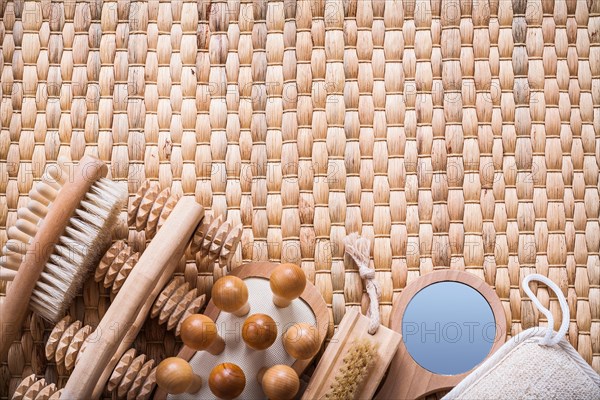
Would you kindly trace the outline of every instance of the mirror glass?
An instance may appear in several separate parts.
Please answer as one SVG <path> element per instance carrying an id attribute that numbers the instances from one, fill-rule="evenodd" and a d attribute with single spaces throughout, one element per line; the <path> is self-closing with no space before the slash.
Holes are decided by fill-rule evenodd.
<path id="1" fill-rule="evenodd" d="M 494 316 L 491 307 L 483 296 L 469 285 L 452 281 L 432 283 L 418 292 L 408 303 L 402 319 L 402 338 L 409 353 L 420 366 L 436 374 L 445 375 L 455 375 L 469 371 L 483 361 L 490 352 L 496 336 L 496 328 Z"/>

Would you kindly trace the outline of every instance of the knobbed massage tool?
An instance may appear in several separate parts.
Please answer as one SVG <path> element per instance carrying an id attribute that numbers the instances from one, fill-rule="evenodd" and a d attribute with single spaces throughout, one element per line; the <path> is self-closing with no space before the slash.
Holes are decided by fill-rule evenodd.
<path id="1" fill-rule="evenodd" d="M 277 337 L 277 326 L 274 320 L 269 315 L 259 313 L 252 315 L 246 319 L 242 327 L 242 337 L 244 341 L 251 349 L 258 350 L 264 350 L 270 347 L 275 341 Z"/>
<path id="2" fill-rule="evenodd" d="M 244 390 L 246 383 L 246 378 L 241 368 L 235 364 L 231 363 L 222 363 L 213 368 L 209 377 L 209 387 L 212 393 L 219 398 L 225 400 L 230 400 L 239 396 Z"/>
<path id="3" fill-rule="evenodd" d="M 320 345 L 318 338 L 318 332 L 315 327 L 307 323 L 296 323 L 289 328 L 284 334 L 282 338 L 284 348 L 290 356 L 299 360 L 304 360 L 312 358 L 319 351 Z"/>
<path id="4" fill-rule="evenodd" d="M 286 263 L 278 266 L 272 271 L 270 278 L 270 286 L 273 293 L 273 303 L 278 307 L 284 308 L 290 305 L 291 301 L 300 297 L 306 286 L 306 277 L 302 269 L 294 264 Z"/>
<path id="5" fill-rule="evenodd" d="M 199 391 L 202 386 L 202 378 L 194 373 L 192 368 L 188 362 L 178 357 L 169 357 L 162 361 L 157 367 L 156 378 L 158 386 L 165 390 L 170 394 L 195 393 Z"/>
<path id="6" fill-rule="evenodd" d="M 231 313 L 239 317 L 247 315 L 250 310 L 250 306 L 248 302 L 248 288 L 243 280 L 234 276 L 224 276 L 215 282 L 212 289 L 212 299 L 216 307 L 226 312 Z"/>
<path id="7" fill-rule="evenodd" d="M 181 330 L 181 337 L 184 344 L 194 350 L 198 351 L 205 350 L 214 355 L 222 353 L 225 347 L 225 342 L 218 334 L 216 325 L 212 319 L 202 314 L 197 314 L 187 317 L 183 322 Z"/>
<path id="8" fill-rule="evenodd" d="M 259 372 L 257 378 L 258 382 L 260 383 L 265 394 L 270 400 L 290 400 L 294 398 L 300 387 L 299 377 L 294 369 L 287 365 L 276 365 L 269 368 L 262 368 Z"/>

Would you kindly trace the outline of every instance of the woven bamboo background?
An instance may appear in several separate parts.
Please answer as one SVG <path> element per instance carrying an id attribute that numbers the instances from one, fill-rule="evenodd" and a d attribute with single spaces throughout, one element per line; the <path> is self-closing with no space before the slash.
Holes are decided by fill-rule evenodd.
<path id="1" fill-rule="evenodd" d="M 366 305 L 357 267 L 344 258 L 343 237 L 356 230 L 371 238 L 374 262 L 381 287 L 382 322 L 388 324 L 393 300 L 410 280 L 436 269 L 452 268 L 470 271 L 493 286 L 504 304 L 511 335 L 545 321 L 518 287 L 522 277 L 537 271 L 560 284 L 572 310 L 568 339 L 596 371 L 600 371 L 600 273 L 599 176 L 600 154 L 600 0 L 541 0 L 281 1 L 110 1 L 2 1 L 0 11 L 0 243 L 6 242 L 5 228 L 15 223 L 17 210 L 45 166 L 61 158 L 76 160 L 88 152 L 111 164 L 110 176 L 128 187 L 132 195 L 146 177 L 179 193 L 192 194 L 209 209 L 243 225 L 242 243 L 230 268 L 252 259 L 297 262 L 323 294 L 336 325 L 348 308 Z M 67 378 L 43 357 L 44 337 L 51 327 L 34 317 L 0 368 L 0 397 L 5 398 L 22 377 L 34 372 L 56 382 Z M 151 320 L 135 342 L 138 349 L 158 359 L 176 352 L 177 341 Z M 90 283 L 72 310 L 73 315 L 94 326 L 110 303 L 108 292 Z M 208 291 L 221 269 L 187 260 L 177 271 L 202 292 Z M 116 236 L 143 248 L 144 236 L 128 229 L 124 210 Z M 537 296 L 559 317 L 558 301 L 541 287 Z"/>

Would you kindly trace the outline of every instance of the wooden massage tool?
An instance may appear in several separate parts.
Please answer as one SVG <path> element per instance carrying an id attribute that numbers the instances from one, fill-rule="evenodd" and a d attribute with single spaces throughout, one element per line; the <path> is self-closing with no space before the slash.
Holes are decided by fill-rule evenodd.
<path id="1" fill-rule="evenodd" d="M 63 389 L 59 390 L 54 383 L 47 383 L 44 378 L 36 379 L 36 374 L 31 374 L 23 379 L 16 388 L 11 399 L 14 400 L 59 400 Z"/>
<path id="2" fill-rule="evenodd" d="M 181 333 L 181 338 L 184 344 L 192 349 L 199 351 L 204 350 L 214 355 L 222 354 L 225 346 L 225 342 L 218 333 L 216 325 L 212 319 L 204 315 L 196 314 L 188 317 L 183 323 Z"/>
<path id="3" fill-rule="evenodd" d="M 288 354 L 297 359 L 302 360 L 312 359 L 316 354 L 320 347 L 318 340 L 318 335 L 314 326 L 306 323 L 296 323 L 286 330 L 282 338 L 283 345 Z"/>
<path id="4" fill-rule="evenodd" d="M 6 355 L 12 343 L 18 336 L 19 331 L 29 308 L 47 320 L 56 323 L 64 314 L 71 302 L 110 243 L 112 233 L 119 213 L 126 201 L 127 193 L 123 186 L 106 178 L 108 168 L 105 163 L 91 156 L 84 156 L 74 168 L 63 165 L 49 166 L 39 182 L 30 191 L 28 205 L 17 210 L 17 223 L 8 229 L 8 240 L 4 248 L 0 271 L 0 278 L 11 281 L 4 300 L 0 305 L 0 359 Z"/>
<path id="5" fill-rule="evenodd" d="M 193 197 L 185 196 L 178 200 L 172 210 L 163 220 L 162 228 L 158 230 L 146 249 L 139 258 L 138 263 L 144 268 L 133 268 L 96 329 L 99 332 L 111 332 L 111 334 L 103 334 L 93 340 L 87 339 L 84 351 L 79 355 L 79 359 L 63 391 L 63 397 L 78 399 L 99 397 L 114 368 L 124 353 L 128 350 L 144 322 L 155 300 L 171 276 L 184 253 L 204 215 L 204 209 Z M 129 213 L 129 222 L 141 220 L 139 228 L 148 227 L 150 215 L 155 207 L 156 197 L 145 194 L 150 190 L 157 192 L 156 186 L 145 187 L 143 184 L 130 206 Z M 166 207 L 159 205 L 155 217 L 157 229 Z M 115 325 L 121 329 L 114 329 Z"/>
<path id="6" fill-rule="evenodd" d="M 171 394 L 194 393 L 198 392 L 202 386 L 202 378 L 194 373 L 189 363 L 182 359 L 177 357 L 169 357 L 164 360 L 158 365 L 156 373 L 156 379 L 158 386 Z"/>
<path id="7" fill-rule="evenodd" d="M 242 224 L 232 225 L 231 221 L 225 221 L 223 216 L 214 217 L 211 213 L 207 213 L 194 233 L 190 245 L 191 254 L 196 255 L 204 262 L 217 262 L 222 267 L 228 264 L 236 250 L 241 238 Z M 166 188 L 161 191 L 158 185 L 147 180 L 141 186 L 130 208 L 128 223 L 138 231 L 144 231 L 146 239 L 152 239 L 160 228 L 177 202 L 179 197 L 172 194 L 170 188 Z"/>
<path id="8" fill-rule="evenodd" d="M 287 263 L 277 266 L 272 273 L 270 279 L 270 286 L 273 293 L 273 303 L 278 307 L 287 307 L 292 301 L 300 296 L 304 290 L 306 285 L 306 278 L 304 273 L 296 264 Z"/>
<path id="9" fill-rule="evenodd" d="M 120 398 L 124 397 L 141 399 L 148 398 L 155 386 L 155 362 L 143 354 L 137 355 L 135 349 L 128 349 L 120 359 L 114 359 L 105 373 L 115 366 L 106 386 L 109 392 L 114 392 Z M 205 304 L 205 295 L 197 296 L 197 289 L 190 289 L 189 284 L 179 275 L 173 278 L 160 294 L 152 306 L 151 317 L 159 319 L 159 324 L 167 323 L 167 330 L 173 330 L 179 335 L 182 323 L 187 317 L 197 312 Z M 129 220 L 132 226 L 139 230 L 144 230 L 147 238 L 153 237 L 169 215 L 177 201 L 178 197 L 170 195 L 169 187 L 159 193 L 156 185 L 152 186 L 148 180 L 142 186 L 131 204 Z M 83 350 L 86 338 L 94 333 L 90 326 L 82 326 L 81 322 L 75 321 L 69 325 L 70 317 L 66 317 L 55 326 L 46 345 L 46 355 L 48 360 L 56 362 L 59 374 L 66 378 L 78 359 L 79 353 Z M 139 253 L 134 251 L 121 240 L 114 243 L 105 254 L 95 272 L 96 281 L 103 282 L 105 287 L 111 288 L 111 295 L 116 295 L 139 259 Z M 224 264 L 235 251 L 240 238 L 234 235 L 233 241 L 227 240 L 220 249 L 210 245 Z M 210 233 L 202 232 L 206 227 L 204 220 L 195 233 L 195 238 L 202 237 L 200 243 L 211 243 L 212 237 Z M 29 382 L 24 380 L 21 384 L 26 389 Z M 145 221 L 146 225 L 138 221 Z"/>
<path id="10" fill-rule="evenodd" d="M 248 301 L 248 290 L 246 285 L 241 279 L 234 276 L 224 276 L 215 282 L 212 289 L 212 300 L 218 308 L 225 312 L 231 313 L 239 317 L 249 314 L 250 308 Z"/>
<path id="11" fill-rule="evenodd" d="M 108 392 L 114 393 L 120 398 L 148 399 L 154 388 L 156 383 L 156 374 L 155 361 L 140 353 L 139 356 L 133 348 L 126 351 L 115 366 L 106 386 Z M 52 329 L 45 348 L 46 358 L 56 364 L 60 380 L 61 376 L 67 377 L 74 367 L 83 351 L 88 337 L 95 334 L 93 328 L 78 321 L 71 322 L 70 317 L 66 316 Z M 177 336 L 182 322 L 189 313 L 197 312 L 204 304 L 205 295 L 196 297 L 196 289 L 190 290 L 188 284 L 182 282 L 183 278 L 177 277 L 163 290 L 153 305 L 152 310 L 159 310 L 156 314 L 152 313 L 151 317 L 159 317 L 159 324 L 162 318 L 170 321 L 175 319 L 176 322 L 167 326 L 168 330 L 175 330 Z M 196 299 L 189 303 L 185 298 L 192 298 Z"/>
<path id="12" fill-rule="evenodd" d="M 295 398 L 300 386 L 299 378 L 295 370 L 289 366 L 285 365 L 276 365 L 269 368 L 261 368 L 257 377 L 258 382 L 260 383 L 266 396 L 271 400 L 291 400 Z"/>
<path id="13" fill-rule="evenodd" d="M 260 313 L 252 315 L 246 319 L 242 327 L 242 338 L 248 347 L 255 350 L 264 350 L 270 347 L 274 343 L 277 338 L 277 326 L 274 320 L 270 316 Z M 315 342 L 319 342 L 316 339 L 315 337 Z"/>
<path id="14" fill-rule="evenodd" d="M 329 326 L 329 318 L 326 304 L 314 285 L 308 283 L 302 269 L 290 264 L 281 265 L 267 262 L 258 262 L 243 265 L 233 270 L 230 275 L 219 279 L 214 285 L 211 299 L 203 316 L 190 316 L 183 322 L 181 332 L 185 345 L 177 356 L 190 363 L 197 374 L 208 381 L 208 387 L 204 387 L 192 397 L 203 399 L 215 396 L 223 399 L 268 397 L 275 399 L 293 399 L 299 387 L 299 377 L 322 346 Z M 159 387 L 155 399 L 165 399 L 169 393 Z M 300 321 L 294 320 L 298 315 L 309 316 L 308 320 Z M 277 307 L 275 300 L 277 296 L 286 300 Z M 265 302 L 265 297 L 273 296 L 273 302 Z M 275 287 L 272 296 L 268 291 Z M 289 275 L 296 278 L 286 279 Z M 213 331 L 215 324 L 218 332 Z M 276 281 L 274 286 L 270 279 Z"/>
<path id="15" fill-rule="evenodd" d="M 205 304 L 205 295 L 198 296 L 196 288 L 191 289 L 190 284 L 186 282 L 182 276 L 177 276 L 172 278 L 153 304 L 150 316 L 154 318 L 158 317 L 161 325 L 167 323 L 167 330 L 174 330 L 176 335 L 179 335 L 182 322 L 189 316 L 197 312 Z M 102 282 L 105 288 L 111 288 L 111 296 L 114 297 L 119 291 L 133 268 L 139 260 L 140 253 L 133 251 L 122 239 L 114 243 L 105 254 L 95 272 L 95 281 Z"/>
<path id="16" fill-rule="evenodd" d="M 108 392 L 117 394 L 120 399 L 124 397 L 139 399 L 148 399 L 155 386 L 155 361 L 142 354 L 137 355 L 135 349 L 129 349 L 123 354 L 114 368 L 106 386 Z M 55 325 L 47 341 L 45 349 L 46 358 L 56 364 L 59 376 L 59 380 L 63 377 L 67 378 L 74 367 L 83 349 L 87 337 L 94 334 L 93 328 L 78 321 L 71 322 L 71 317 L 66 316 Z M 184 281 L 183 277 L 175 277 L 163 290 L 154 303 L 151 313 L 152 318 L 159 317 L 159 325 L 168 321 L 167 330 L 174 330 L 176 335 L 179 335 L 182 323 L 187 317 L 197 312 L 205 304 L 205 295 L 197 296 L 197 289 L 189 289 L 189 284 Z M 113 254 L 111 258 L 119 259 L 114 256 L 114 244 L 105 255 L 96 272 L 101 268 L 108 255 Z M 114 243 L 119 247 L 124 246 L 121 241 Z"/>
<path id="17" fill-rule="evenodd" d="M 211 392 L 220 399 L 227 400 L 231 400 L 237 398 L 243 391 L 246 385 L 246 378 L 242 369 L 234 363 L 223 363 L 216 366 L 211 370 L 208 382 Z"/>

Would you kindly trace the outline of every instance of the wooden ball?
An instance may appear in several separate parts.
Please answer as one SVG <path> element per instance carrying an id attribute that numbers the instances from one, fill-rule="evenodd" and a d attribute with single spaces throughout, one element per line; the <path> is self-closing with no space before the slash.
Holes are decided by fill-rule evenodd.
<path id="1" fill-rule="evenodd" d="M 265 371 L 260 383 L 266 396 L 271 400 L 290 400 L 294 398 L 299 389 L 299 378 L 295 370 L 289 366 L 285 365 L 275 365 Z"/>
<path id="2" fill-rule="evenodd" d="M 212 289 L 212 299 L 215 305 L 220 309 L 226 312 L 233 313 L 238 316 L 242 316 L 248 313 L 249 309 L 248 302 L 248 290 L 246 285 L 241 278 L 233 276 L 224 276 L 215 282 Z"/>
<path id="3" fill-rule="evenodd" d="M 306 277 L 302 269 L 294 264 L 288 263 L 278 265 L 273 271 L 270 276 L 270 286 L 274 296 L 273 300 L 276 306 L 281 307 L 287 307 L 291 301 L 299 297 L 303 292 L 306 286 Z"/>
<path id="4" fill-rule="evenodd" d="M 182 359 L 177 357 L 169 357 L 162 361 L 158 366 L 156 372 L 156 381 L 159 387 L 171 394 L 179 394 L 188 392 L 193 393 L 197 392 L 200 388 L 201 384 L 201 378 L 194 373 L 189 363 Z"/>
<path id="5" fill-rule="evenodd" d="M 232 363 L 223 363 L 214 367 L 211 372 L 208 381 L 211 392 L 220 399 L 229 400 L 236 398 L 243 392 L 246 384 L 246 379 L 244 373 L 240 367 Z"/>
<path id="6" fill-rule="evenodd" d="M 225 345 L 218 334 L 216 325 L 212 319 L 202 314 L 194 314 L 185 319 L 181 327 L 181 338 L 185 345 L 194 350 L 199 351 L 211 348 L 215 343 L 220 345 L 215 347 L 222 347 L 221 344 Z M 221 349 L 212 349 L 211 353 L 215 354 L 213 351 L 218 351 L 216 354 L 219 354 L 224 349 L 220 348 Z"/>
<path id="7" fill-rule="evenodd" d="M 247 318 L 244 323 L 242 329 L 242 337 L 246 344 L 253 349 L 258 350 L 264 350 L 271 346 L 277 338 L 277 326 L 274 320 L 269 315 L 259 313 L 258 314 L 254 314 Z"/>
<path id="8" fill-rule="evenodd" d="M 302 360 L 309 359 L 316 355 L 320 347 L 318 331 L 315 327 L 307 323 L 296 323 L 289 328 L 284 334 L 282 338 L 284 347 L 288 354 L 297 359 Z"/>

